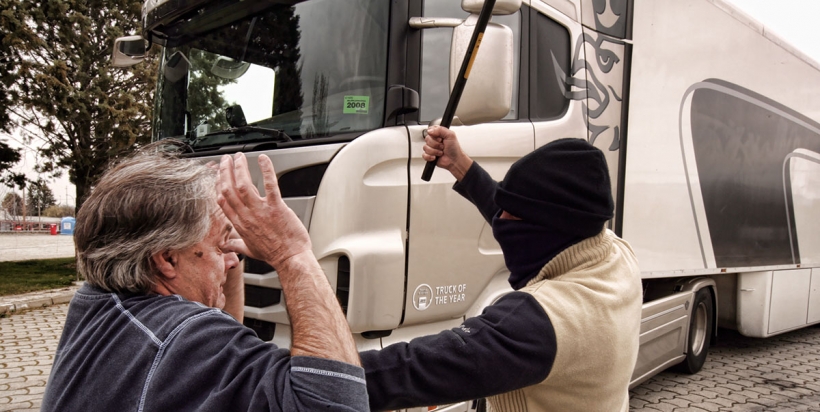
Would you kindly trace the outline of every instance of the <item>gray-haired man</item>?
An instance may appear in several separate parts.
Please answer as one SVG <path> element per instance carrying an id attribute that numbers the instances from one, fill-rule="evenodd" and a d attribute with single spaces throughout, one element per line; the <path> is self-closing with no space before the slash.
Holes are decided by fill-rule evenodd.
<path id="1" fill-rule="evenodd" d="M 138 154 L 106 172 L 78 213 L 75 234 L 79 270 L 88 280 L 72 300 L 43 402 L 42 411 L 83 410 L 234 410 L 285 411 L 326 409 L 355 411 L 366 410 L 368 404 L 363 373 L 351 334 L 326 278 L 313 255 L 308 234 L 294 213 L 282 202 L 271 160 L 261 155 L 259 161 L 267 196 L 260 196 L 251 181 L 245 156 L 223 157 L 218 173 L 211 168 L 155 150 Z M 288 301 L 293 333 L 291 352 L 262 341 L 249 329 L 242 326 L 242 276 L 236 252 L 247 253 L 276 267 Z M 231 238 L 234 228 L 245 241 Z"/>

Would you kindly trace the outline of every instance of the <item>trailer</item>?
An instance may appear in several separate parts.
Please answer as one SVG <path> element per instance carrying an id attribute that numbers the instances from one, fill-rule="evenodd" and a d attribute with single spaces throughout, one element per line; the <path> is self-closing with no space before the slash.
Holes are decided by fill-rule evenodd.
<path id="1" fill-rule="evenodd" d="M 474 62 L 453 124 L 463 149 L 498 181 L 515 160 L 550 141 L 566 137 L 584 138 L 606 153 L 617 208 L 609 227 L 634 247 L 642 272 L 644 295 L 639 358 L 633 374 L 632 387 L 672 365 L 691 374 L 701 369 L 719 326 L 736 329 L 745 336 L 762 338 L 820 322 L 820 135 L 820 66 L 724 0 L 498 0 Z M 116 41 L 113 61 L 118 67 L 139 63 L 147 42 L 162 45 L 153 126 L 153 139 L 180 138 L 190 144 L 191 156 L 209 162 L 226 153 L 245 152 L 258 190 L 264 191 L 255 158 L 264 153 L 274 161 L 283 197 L 309 230 L 316 255 L 334 289 L 360 349 L 373 349 L 456 326 L 509 291 L 503 257 L 489 226 L 471 204 L 452 191 L 453 177 L 439 171 L 428 181 L 421 180 L 423 131 L 441 115 L 483 1 L 421 0 L 189 1 L 147 0 L 143 10 L 144 33 Z M 246 300 L 245 323 L 266 340 L 288 347 L 290 332 L 285 300 L 274 267 L 248 258 L 245 265 Z M 464 411 L 464 404 L 439 408 Z"/>

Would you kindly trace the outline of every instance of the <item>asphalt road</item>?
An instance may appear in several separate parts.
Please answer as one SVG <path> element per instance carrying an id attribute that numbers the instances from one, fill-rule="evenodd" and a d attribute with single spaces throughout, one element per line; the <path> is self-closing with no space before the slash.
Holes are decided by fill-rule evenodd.
<path id="1" fill-rule="evenodd" d="M 661 373 L 631 391 L 630 409 L 635 412 L 678 411 L 820 411 L 820 328 L 812 327 L 765 339 L 745 338 L 732 331 L 721 330 L 719 342 L 711 348 L 709 357 L 702 371 L 695 375 L 681 375 L 669 372 Z M 39 408 L 67 310 L 67 303 L 0 318 L 0 411 L 35 411 Z"/>
<path id="2" fill-rule="evenodd" d="M 66 257 L 70 257 L 74 256 L 74 245 L 73 236 L 69 235 L 60 235 L 20 233 L 0 233 L 0 261 L 15 261 L 35 259 L 44 259 Z"/>

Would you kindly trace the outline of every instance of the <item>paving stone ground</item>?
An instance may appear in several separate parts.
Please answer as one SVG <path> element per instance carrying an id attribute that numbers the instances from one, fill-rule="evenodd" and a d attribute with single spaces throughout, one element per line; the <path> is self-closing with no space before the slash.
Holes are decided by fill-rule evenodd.
<path id="1" fill-rule="evenodd" d="M 683 375 L 670 372 L 663 372 L 630 391 L 630 410 L 634 412 L 734 411 L 745 412 L 772 411 L 779 412 L 802 411 L 820 411 L 820 327 L 811 327 L 766 339 L 745 338 L 733 331 L 721 330 L 719 342 L 710 349 L 710 354 L 702 371 L 695 375 Z M 0 411 L 35 411 L 39 409 L 67 311 L 68 304 L 56 304 L 49 307 L 29 310 L 0 319 Z"/>
<path id="2" fill-rule="evenodd" d="M 719 342 L 711 348 L 704 368 L 696 375 L 685 375 L 664 371 L 630 391 L 630 410 L 635 412 L 724 411 L 754 412 L 761 411 L 820 411 L 820 327 L 811 327 L 765 339 L 746 338 L 734 331 L 720 330 Z"/>
<path id="3" fill-rule="evenodd" d="M 67 313 L 68 304 L 59 304 L 40 309 L 17 313 L 11 316 L 0 318 L 0 411 L 38 411 L 52 365 L 55 352 Z"/>

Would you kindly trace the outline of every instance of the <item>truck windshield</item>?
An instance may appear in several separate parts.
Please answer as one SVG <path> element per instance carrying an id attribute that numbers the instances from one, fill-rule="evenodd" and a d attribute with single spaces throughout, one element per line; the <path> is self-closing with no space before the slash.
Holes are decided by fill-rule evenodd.
<path id="1" fill-rule="evenodd" d="M 228 22 L 213 30 L 168 43 L 160 63 L 153 132 L 155 139 L 174 137 L 186 139 L 195 150 L 260 141 L 272 141 L 316 139 L 375 129 L 381 126 L 384 107 L 389 2 L 382 0 L 312 0 L 293 5 L 274 5 L 259 13 Z"/>

